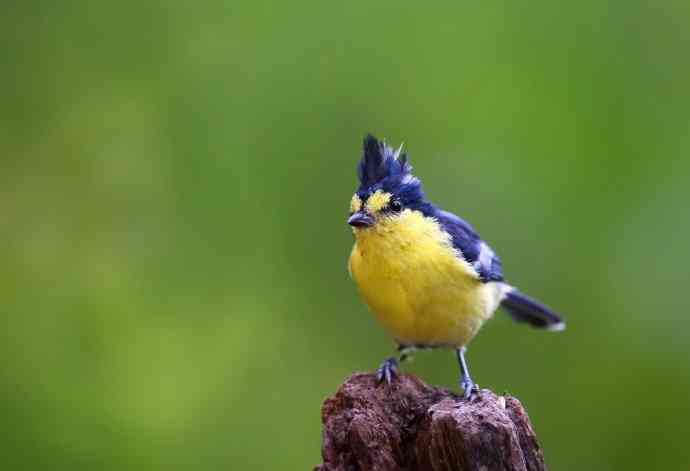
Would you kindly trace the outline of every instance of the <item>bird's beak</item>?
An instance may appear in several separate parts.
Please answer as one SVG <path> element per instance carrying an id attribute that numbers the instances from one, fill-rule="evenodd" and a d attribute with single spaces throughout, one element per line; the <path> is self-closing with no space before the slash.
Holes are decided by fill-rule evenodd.
<path id="1" fill-rule="evenodd" d="M 371 226 L 374 222 L 374 218 L 370 215 L 363 211 L 357 211 L 350 216 L 347 222 L 350 225 L 354 227 L 362 228 Z"/>

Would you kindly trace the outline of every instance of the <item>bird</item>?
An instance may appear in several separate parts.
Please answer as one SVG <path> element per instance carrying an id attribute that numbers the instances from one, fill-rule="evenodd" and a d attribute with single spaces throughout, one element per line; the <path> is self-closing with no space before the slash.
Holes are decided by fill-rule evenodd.
<path id="1" fill-rule="evenodd" d="M 379 383 L 390 383 L 399 375 L 399 365 L 419 349 L 446 348 L 454 350 L 460 369 L 459 385 L 466 400 L 480 390 L 471 377 L 466 358 L 467 345 L 500 306 L 514 320 L 540 329 L 559 331 L 566 327 L 562 318 L 547 306 L 523 293 L 505 281 L 500 259 L 469 223 L 452 213 L 444 210 L 427 200 L 419 178 L 413 175 L 407 153 L 402 152 L 402 144 L 396 151 L 370 133 L 363 138 L 362 156 L 357 167 L 358 187 L 351 199 L 347 223 L 351 226 L 355 239 L 348 263 L 349 273 L 366 305 L 383 328 L 398 345 L 398 354 L 385 359 L 375 372 Z"/>

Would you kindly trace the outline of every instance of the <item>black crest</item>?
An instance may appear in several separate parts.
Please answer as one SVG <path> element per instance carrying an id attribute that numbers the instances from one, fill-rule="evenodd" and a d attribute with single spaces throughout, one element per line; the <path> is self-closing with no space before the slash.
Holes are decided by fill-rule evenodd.
<path id="1" fill-rule="evenodd" d="M 363 155 L 358 167 L 358 175 L 360 182 L 362 188 L 368 188 L 387 179 L 398 179 L 410 173 L 411 167 L 407 161 L 407 155 L 403 153 L 399 155 L 382 141 L 369 134 L 364 138 L 363 145 Z"/>

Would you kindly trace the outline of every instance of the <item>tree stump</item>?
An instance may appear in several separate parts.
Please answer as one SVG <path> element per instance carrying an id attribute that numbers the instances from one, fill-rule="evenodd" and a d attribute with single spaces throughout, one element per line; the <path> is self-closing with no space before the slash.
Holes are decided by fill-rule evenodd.
<path id="1" fill-rule="evenodd" d="M 453 470 L 460 471 L 479 470 L 541 471 L 545 469 L 542 450 L 533 431 L 526 412 L 518 400 L 510 396 L 499 396 L 488 390 L 482 390 L 468 401 L 449 391 L 428 386 L 413 375 L 401 375 L 391 384 L 378 384 L 374 375 L 358 373 L 351 376 L 341 385 L 335 395 L 326 399 L 322 407 L 322 463 L 314 471 L 402 471 L 427 470 L 440 471 Z"/>

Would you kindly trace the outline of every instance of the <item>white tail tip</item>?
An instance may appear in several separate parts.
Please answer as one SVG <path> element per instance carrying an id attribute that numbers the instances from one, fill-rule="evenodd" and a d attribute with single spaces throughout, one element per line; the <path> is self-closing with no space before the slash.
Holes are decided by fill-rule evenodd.
<path id="1" fill-rule="evenodd" d="M 552 331 L 563 331 L 567 328 L 565 322 L 560 322 L 549 326 L 545 328 L 545 330 Z"/>

